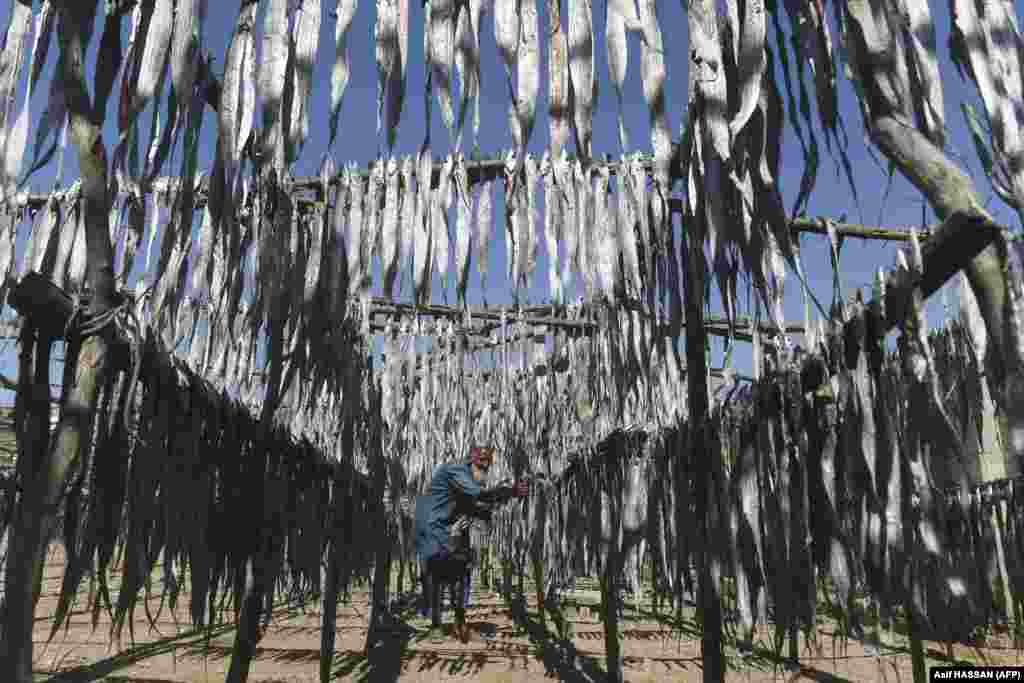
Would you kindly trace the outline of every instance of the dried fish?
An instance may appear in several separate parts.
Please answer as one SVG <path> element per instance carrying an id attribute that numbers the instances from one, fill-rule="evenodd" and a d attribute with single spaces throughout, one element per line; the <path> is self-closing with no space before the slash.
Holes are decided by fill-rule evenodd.
<path id="1" fill-rule="evenodd" d="M 565 177 L 560 184 L 563 189 L 565 200 L 565 212 L 564 233 L 566 256 L 566 267 L 563 273 L 563 285 L 567 290 L 573 280 L 573 275 L 580 272 L 579 263 L 579 212 L 580 206 L 579 197 L 580 189 L 579 185 L 580 177 L 576 172 L 577 161 L 569 162 L 564 151 L 559 161 L 563 168 Z"/>
<path id="2" fill-rule="evenodd" d="M 632 172 L 631 165 L 635 157 L 628 157 L 624 155 L 621 159 L 620 166 L 618 202 L 618 226 L 617 237 L 619 250 L 622 255 L 622 264 L 624 271 L 624 281 L 632 290 L 630 295 L 639 299 L 642 291 L 642 280 L 639 265 L 636 236 L 637 210 L 635 191 L 637 179 Z"/>
<path id="3" fill-rule="evenodd" d="M 135 84 L 136 98 L 134 108 L 141 111 L 157 91 L 165 69 L 169 53 L 171 35 L 174 27 L 174 0 L 154 0 L 152 13 L 142 50 L 138 75 Z"/>
<path id="4" fill-rule="evenodd" d="M 364 219 L 365 225 L 363 230 L 361 263 L 362 289 L 364 293 L 369 289 L 372 283 L 372 268 L 373 256 L 380 253 L 381 225 L 381 214 L 380 207 L 385 188 L 385 160 L 378 158 L 374 164 L 371 171 L 367 189 Z"/>
<path id="5" fill-rule="evenodd" d="M 550 155 L 546 152 L 542 159 L 540 170 L 543 177 L 544 185 L 545 210 L 544 215 L 544 230 L 547 253 L 548 271 L 548 283 L 551 300 L 558 305 L 564 303 L 564 296 L 562 288 L 562 275 L 558 247 L 560 240 L 560 227 L 564 221 L 562 192 L 558 185 L 560 178 L 555 166 L 552 165 Z"/>
<path id="6" fill-rule="evenodd" d="M 450 251 L 449 212 L 451 205 L 451 197 L 452 185 L 451 181 L 454 159 L 450 154 L 445 160 L 441 169 L 438 187 L 431 197 L 431 230 L 432 248 L 435 259 L 435 265 L 441 281 L 442 291 L 447 291 L 447 279 L 451 255 Z"/>
<path id="7" fill-rule="evenodd" d="M 31 59 L 32 67 L 30 71 L 29 88 L 34 91 L 46 62 L 54 27 L 57 17 L 52 0 L 42 0 L 37 18 L 37 25 Z M 118 29 L 120 29 L 120 21 L 118 21 Z M 96 92 L 100 92 L 99 86 Z"/>
<path id="8" fill-rule="evenodd" d="M 320 285 L 322 268 L 325 256 L 326 234 L 328 227 L 325 211 L 315 211 L 309 217 L 309 227 L 311 232 L 309 242 L 309 253 L 306 265 L 303 300 L 304 310 L 309 311 L 314 302 L 314 298 Z M 328 157 L 321 166 L 321 184 L 326 189 L 328 176 L 333 164 Z"/>
<path id="9" fill-rule="evenodd" d="M 982 320 L 978 303 L 965 274 L 961 271 L 958 284 L 960 303 L 960 316 L 961 322 L 969 337 L 972 354 L 974 358 L 975 366 L 984 369 L 987 355 L 988 342 L 987 331 Z"/>
<path id="10" fill-rule="evenodd" d="M 437 90 L 441 108 L 442 119 L 451 136 L 454 141 L 454 115 L 451 92 L 452 72 L 454 60 L 454 49 L 455 21 L 458 4 L 453 0 L 431 0 L 429 7 L 429 46 L 428 61 Z"/>
<path id="11" fill-rule="evenodd" d="M 594 108 L 598 93 L 598 82 L 595 77 L 594 54 L 594 36 L 591 0 L 568 0 L 568 42 L 569 70 L 573 95 L 573 129 L 575 133 L 578 154 L 584 159 L 590 159 Z"/>
<path id="12" fill-rule="evenodd" d="M 493 205 L 493 182 L 488 180 L 483 182 L 477 206 L 476 227 L 477 262 L 481 282 L 481 289 L 485 289 L 488 270 L 490 239 L 493 221 L 492 209 Z"/>
<path id="13" fill-rule="evenodd" d="M 350 259 L 351 255 L 347 232 L 348 222 L 348 208 L 350 185 L 350 173 L 347 168 L 342 170 L 337 183 L 334 199 L 333 233 L 328 252 L 330 257 L 328 268 L 329 280 L 329 302 L 328 311 L 330 327 L 340 334 L 341 322 L 351 285 L 350 280 L 352 269 Z"/>
<path id="14" fill-rule="evenodd" d="M 364 247 L 363 242 L 369 239 L 364 226 L 364 209 L 363 205 L 365 193 L 363 180 L 354 163 L 346 165 L 346 175 L 348 183 L 349 201 L 347 253 L 349 294 L 353 295 L 361 291 L 363 284 L 363 273 L 368 270 L 368 265 L 363 262 L 364 255 L 369 252 L 369 248 Z"/>
<path id="15" fill-rule="evenodd" d="M 457 216 L 455 230 L 455 257 L 456 295 L 458 303 L 464 303 L 470 268 L 470 256 L 472 248 L 473 224 L 473 208 L 467 169 L 464 157 L 460 154 L 456 161 L 453 176 L 457 207 Z"/>
<path id="16" fill-rule="evenodd" d="M 398 162 L 392 158 L 387 160 L 384 208 L 381 235 L 381 248 L 380 252 L 384 283 L 384 296 L 388 299 L 392 298 L 394 284 L 399 268 L 399 246 L 401 238 L 401 226 L 399 212 L 400 197 L 399 192 L 399 171 Z"/>
<path id="17" fill-rule="evenodd" d="M 399 58 L 398 9 L 395 0 L 377 0 L 377 6 L 375 30 L 375 51 L 378 76 L 377 93 L 377 133 L 379 137 L 384 125 L 384 105 L 389 84 L 394 69 Z"/>
<path id="18" fill-rule="evenodd" d="M 537 212 L 536 202 L 537 194 L 538 168 L 537 163 L 532 155 L 527 155 L 525 163 L 526 187 L 525 185 L 526 201 L 521 203 L 526 207 L 527 213 L 526 220 L 522 226 L 524 232 L 522 240 L 522 253 L 524 260 L 522 275 L 528 283 L 536 268 L 537 256 L 539 242 L 538 229 L 536 224 Z"/>
<path id="19" fill-rule="evenodd" d="M 729 124 L 730 134 L 734 137 L 741 132 L 759 104 L 762 79 L 767 65 L 767 58 L 765 46 L 767 31 L 766 9 L 763 0 L 748 0 L 743 7 L 742 25 L 734 25 L 734 40 L 737 44 L 736 57 L 738 72 L 740 99 L 739 109 Z"/>
<path id="20" fill-rule="evenodd" d="M 417 198 L 413 252 L 413 283 L 416 302 L 421 303 L 428 301 L 431 281 L 432 245 L 431 196 L 432 157 L 428 146 L 424 145 L 420 150 L 417 168 Z"/>
<path id="21" fill-rule="evenodd" d="M 253 34 L 257 3 L 244 4 L 241 9 L 226 57 L 222 92 L 218 112 L 218 153 L 223 164 L 225 215 L 234 215 L 234 208 L 241 197 L 241 176 L 240 169 L 243 150 L 252 131 L 256 106 L 255 75 L 255 48 Z M 261 65 L 261 88 L 267 76 L 262 71 L 268 67 L 266 36 Z M 263 92 L 264 104 L 264 126 L 269 121 L 267 97 L 273 93 Z"/>
<path id="22" fill-rule="evenodd" d="M 134 267 L 138 246 L 142 240 L 145 228 L 145 204 L 142 198 L 136 195 L 132 195 L 127 199 L 125 208 L 127 229 L 126 231 L 121 266 L 118 272 L 118 277 L 121 283 L 127 284 L 128 278 Z"/>
<path id="23" fill-rule="evenodd" d="M 51 196 L 37 214 L 32 230 L 30 246 L 23 258 L 26 269 L 46 275 L 46 270 L 52 270 L 52 265 L 59 236 L 59 227 L 61 220 L 61 206 L 56 197 Z M 50 261 L 48 269 L 46 265 L 46 261 Z"/>
<path id="24" fill-rule="evenodd" d="M 76 215 L 73 240 L 68 258 L 65 286 L 74 291 L 81 291 L 85 284 L 86 269 L 88 253 L 86 241 L 86 224 L 85 207 L 80 201 Z M 6 268 L 0 270 L 6 279 Z"/>
<path id="25" fill-rule="evenodd" d="M 585 301 L 592 300 L 595 285 L 593 269 L 596 265 L 594 261 L 595 232 L 594 227 L 594 191 L 591 173 L 583 169 L 578 160 L 574 166 L 575 182 L 577 190 L 577 206 L 576 210 L 577 228 L 577 270 L 583 286 Z"/>
<path id="26" fill-rule="evenodd" d="M 610 173 L 608 165 L 599 166 L 594 199 L 594 220 L 589 226 L 593 236 L 591 240 L 593 259 L 590 266 L 596 271 L 598 287 L 608 303 L 612 304 L 616 303 L 616 274 L 619 257 L 617 227 L 614 217 L 614 213 L 609 205 L 609 193 Z"/>
<path id="27" fill-rule="evenodd" d="M 214 244 L 216 237 L 211 211 L 208 207 L 203 209 L 203 214 L 198 233 L 196 246 L 197 254 L 192 270 L 192 296 L 201 302 L 208 295 L 211 272 Z"/>
<path id="28" fill-rule="evenodd" d="M 285 125 L 283 108 L 289 55 L 287 0 L 268 0 L 266 6 L 258 77 L 259 92 L 263 107 L 262 119 L 264 136 L 263 145 L 263 155 L 273 168 L 281 172 L 285 166 Z M 243 15 L 249 28 L 247 33 L 251 34 L 251 27 L 255 21 L 256 3 L 252 2 L 241 9 L 236 35 L 242 35 Z"/>
<path id="29" fill-rule="evenodd" d="M 313 81 L 313 69 L 319 46 L 321 15 L 321 0 L 302 0 L 295 11 L 293 37 L 293 65 L 294 90 L 292 96 L 290 117 L 288 121 L 286 147 L 286 159 L 289 164 L 297 160 L 309 133 L 309 111 Z"/>
<path id="30" fill-rule="evenodd" d="M 508 277 L 513 288 L 518 288 L 520 284 L 520 271 L 521 261 L 520 252 L 523 246 L 521 240 L 522 229 L 520 223 L 525 217 L 525 213 L 520 210 L 520 205 L 524 200 L 523 195 L 516 190 L 515 174 L 518 167 L 513 150 L 509 150 L 506 156 L 505 165 L 505 183 L 504 187 L 505 205 L 505 238 L 507 267 Z"/>
<path id="31" fill-rule="evenodd" d="M 207 7 L 207 0 L 176 0 L 174 12 L 174 24 L 170 54 L 170 65 L 172 84 L 175 92 L 181 103 L 188 102 L 191 98 L 197 70 L 203 28 Z"/>
<path id="32" fill-rule="evenodd" d="M 331 75 L 330 106 L 330 136 L 328 146 L 333 146 L 337 131 L 344 94 L 347 87 L 350 75 L 348 48 L 348 33 L 357 9 L 358 0 L 338 0 L 335 15 L 335 58 Z"/>
<path id="33" fill-rule="evenodd" d="M 473 23 L 473 11 L 459 11 L 455 35 L 455 44 L 454 65 L 459 78 L 461 94 L 458 119 L 456 123 L 456 148 L 460 147 L 466 119 L 472 103 L 475 108 L 479 90 L 479 53 L 478 34 Z M 475 0 L 478 8 L 477 13 L 478 18 L 481 0 Z M 472 139 L 475 144 L 475 131 Z"/>
<path id="34" fill-rule="evenodd" d="M 394 148 L 404 102 L 409 50 L 408 44 L 409 30 L 409 0 L 396 0 L 397 4 L 398 26 L 398 33 L 396 62 L 391 71 L 391 76 L 388 82 L 387 95 L 387 120 L 388 144 L 389 148 Z"/>
<path id="35" fill-rule="evenodd" d="M 1023 69 L 1020 58 L 1020 47 L 1023 43 L 1011 2 L 997 2 L 980 5 L 962 0 L 956 0 L 950 4 L 953 15 L 952 58 L 960 70 L 969 74 L 977 87 L 991 125 L 992 170 L 988 172 L 994 191 L 1014 208 L 1024 206 L 1024 117 L 1021 111 Z"/>
<path id="36" fill-rule="evenodd" d="M 19 168 L 24 147 L 24 140 L 20 145 L 16 143 L 14 130 L 17 126 L 27 134 L 28 119 L 23 110 L 20 125 L 11 123 L 15 118 L 17 90 L 25 55 L 25 42 L 32 25 L 32 4 L 20 1 L 12 2 L 11 17 L 0 58 L 0 147 L 4 154 L 4 163 L 5 175 L 14 165 L 15 157 Z M 4 189 L 13 180 L 13 176 L 8 174 Z"/>
<path id="37" fill-rule="evenodd" d="M 620 147 L 624 151 L 630 146 L 624 120 L 623 88 L 628 64 L 628 50 L 626 40 L 626 26 L 628 21 L 638 28 L 639 22 L 634 3 L 630 0 L 610 0 L 606 6 L 606 26 L 605 39 L 610 79 L 616 96 L 618 109 L 617 115 Z"/>
<path id="38" fill-rule="evenodd" d="M 409 263 L 410 277 L 412 280 L 412 263 L 411 259 L 415 237 L 415 223 L 417 207 L 417 191 L 414 183 L 416 159 L 408 155 L 403 161 L 401 170 L 402 200 L 399 216 L 401 221 L 401 225 L 398 243 L 398 257 L 399 270 L 403 269 L 405 264 Z"/>
<path id="39" fill-rule="evenodd" d="M 515 99 L 515 106 L 518 125 L 513 127 L 513 134 L 518 133 L 520 138 L 513 140 L 517 147 L 517 157 L 522 165 L 527 158 L 526 149 L 533 131 L 536 114 L 536 103 L 538 99 L 540 79 L 540 48 L 539 35 L 540 31 L 536 0 L 519 0 L 519 25 L 521 33 L 518 43 L 517 56 L 517 79 Z"/>

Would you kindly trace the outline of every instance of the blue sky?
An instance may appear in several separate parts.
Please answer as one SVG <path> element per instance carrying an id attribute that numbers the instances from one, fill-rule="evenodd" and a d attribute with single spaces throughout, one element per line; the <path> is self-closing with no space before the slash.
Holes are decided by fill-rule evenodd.
<path id="1" fill-rule="evenodd" d="M 840 110 L 850 142 L 848 151 L 856 176 L 860 201 L 858 206 L 819 136 L 822 158 L 817 187 L 809 202 L 809 216 L 847 216 L 849 221 L 890 226 L 919 225 L 936 221 L 929 209 L 923 212 L 921 195 L 897 174 L 889 186 L 888 169 L 866 141 L 861 117 L 852 88 L 839 69 Z M 345 97 L 337 141 L 330 151 L 339 165 L 349 162 L 364 166 L 384 151 L 384 137 L 376 135 L 376 69 L 373 40 L 375 5 L 370 0 L 361 0 L 349 37 L 351 76 Z M 1019 229 L 1016 216 L 994 196 L 979 167 L 958 107 L 961 100 L 977 101 L 973 85 L 962 81 L 952 66 L 945 48 L 949 34 L 949 11 L 947 3 L 932 3 L 938 36 L 949 142 L 946 150 L 968 170 L 997 220 Z M 480 149 L 483 157 L 499 156 L 513 145 L 508 124 L 508 92 L 493 36 L 493 19 L 485 16 L 481 38 L 482 86 Z M 299 176 L 316 174 L 328 141 L 328 102 L 331 65 L 333 61 L 334 0 L 323 0 L 323 30 L 315 72 L 310 137 L 292 173 Z M 424 63 L 422 29 L 423 9 L 419 2 L 411 2 L 406 99 L 394 153 L 401 155 L 415 154 L 424 138 Z M 673 139 L 677 139 L 685 110 L 688 48 L 685 11 L 682 2 L 662 2 L 657 4 L 666 45 L 668 113 Z M 616 131 L 616 99 L 608 81 L 604 35 L 604 2 L 594 3 L 596 71 L 602 87 L 595 111 L 593 145 L 594 156 L 620 155 Z M 847 239 L 841 254 L 843 291 L 847 296 L 853 287 L 869 287 L 875 270 L 893 265 L 896 247 L 882 243 Z M 648 113 L 640 90 L 638 37 L 631 35 L 624 115 L 634 150 L 650 152 Z M 214 56 L 214 73 L 222 73 L 225 51 L 237 15 L 238 1 L 211 1 L 203 35 L 205 51 Z M 482 290 L 474 265 L 469 286 L 469 303 L 511 301 L 511 289 L 500 265 L 505 263 L 502 227 L 496 222 L 492 239 L 491 265 L 486 290 Z M 831 299 L 832 275 L 826 238 L 808 234 L 801 241 L 810 284 L 826 307 Z M 803 170 L 800 150 L 791 128 L 786 129 L 783 153 L 784 168 L 780 183 L 788 207 L 792 206 Z M 548 145 L 546 48 L 542 48 L 542 76 L 537 120 L 528 150 L 539 157 Z M 431 137 L 435 157 L 450 152 L 450 141 L 436 99 L 432 108 Z M 537 268 L 526 301 L 546 301 L 547 264 L 543 239 Z M 202 170 L 210 169 L 215 140 L 216 120 L 208 109 L 203 125 Z M 803 305 L 796 277 L 787 277 L 786 317 L 798 321 L 803 320 Z M 41 89 L 33 98 L 33 112 L 42 112 L 57 50 L 52 46 Z M 31 185 L 39 190 L 53 186 L 55 163 L 34 175 Z M 732 358 L 737 369 L 750 370 L 749 346 L 741 344 Z M 942 322 L 941 296 L 937 294 L 928 305 L 931 324 Z M 0 366 L 9 377 L 15 373 L 13 346 L 0 356 Z M 105 139 L 111 151 L 116 140 L 116 123 L 111 115 L 105 129 Z M 64 181 L 69 182 L 75 177 L 74 152 L 69 150 Z M 9 18 L 11 0 L 0 0 L 0 17 Z M 176 174 L 181 155 L 176 155 L 163 172 Z M 92 45 L 91 65 L 103 26 L 98 25 Z M 499 190 L 494 214 L 497 221 L 502 215 Z M 142 130 L 148 129 L 150 110 L 142 114 Z M 711 306 L 716 313 L 721 311 L 716 291 Z M 721 365 L 720 351 L 717 347 L 711 365 Z M 444 300 L 435 286 L 433 301 Z M 116 111 L 116 92 L 109 112 Z M 408 283 L 400 296 L 408 298 Z M 541 22 L 546 21 L 541 3 Z"/>

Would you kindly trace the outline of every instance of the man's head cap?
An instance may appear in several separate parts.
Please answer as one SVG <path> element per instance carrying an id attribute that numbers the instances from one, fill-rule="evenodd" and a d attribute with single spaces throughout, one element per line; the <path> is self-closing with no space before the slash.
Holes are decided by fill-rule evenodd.
<path id="1" fill-rule="evenodd" d="M 478 466 L 489 466 L 493 463 L 495 450 L 493 447 L 483 446 L 474 446 L 470 452 L 470 458 L 472 463 Z"/>

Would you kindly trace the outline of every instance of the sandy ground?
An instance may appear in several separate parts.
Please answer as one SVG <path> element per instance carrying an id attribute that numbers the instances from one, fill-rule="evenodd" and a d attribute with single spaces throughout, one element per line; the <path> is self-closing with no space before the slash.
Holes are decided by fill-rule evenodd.
<path id="1" fill-rule="evenodd" d="M 333 675 L 335 680 L 424 682 L 442 680 L 509 682 L 545 680 L 604 681 L 604 646 L 602 626 L 595 612 L 583 607 L 569 617 L 575 632 L 570 642 L 558 640 L 538 624 L 532 606 L 517 620 L 498 595 L 477 591 L 467 615 L 474 635 L 468 645 L 452 639 L 437 644 L 425 641 L 423 622 L 403 615 L 368 657 L 364 652 L 368 611 L 365 592 L 355 592 L 351 603 L 339 606 Z M 108 639 L 110 621 L 104 613 L 94 631 L 89 614 L 76 610 L 69 625 L 48 641 L 63 571 L 59 551 L 53 551 L 46 569 L 43 594 L 36 621 L 34 663 L 38 681 L 66 682 L 107 681 L 142 683 L 209 683 L 224 681 L 234 635 L 232 624 L 195 631 L 188 622 L 188 593 L 182 595 L 176 620 L 166 606 L 158 615 L 159 597 L 150 599 L 155 629 L 140 604 L 133 617 L 134 642 L 125 626 L 121 647 L 112 646 Z M 867 653 L 858 641 L 848 641 L 845 648 L 834 639 L 834 625 L 822 617 L 816 647 L 803 643 L 799 670 L 787 669 L 767 648 L 767 632 L 762 633 L 752 656 L 741 659 L 729 648 L 729 682 L 790 681 L 911 681 L 911 663 L 907 644 L 899 636 L 877 656 Z M 630 608 L 621 624 L 627 681 L 700 681 L 700 635 L 690 622 L 666 624 L 644 609 L 638 614 Z M 312 603 L 303 607 L 279 607 L 261 642 L 248 680 L 263 683 L 311 683 L 319 680 L 320 605 Z M 928 665 L 956 663 L 1024 664 L 1024 656 L 1002 636 L 990 637 L 984 648 L 955 645 L 950 659 L 945 644 L 927 643 Z"/>

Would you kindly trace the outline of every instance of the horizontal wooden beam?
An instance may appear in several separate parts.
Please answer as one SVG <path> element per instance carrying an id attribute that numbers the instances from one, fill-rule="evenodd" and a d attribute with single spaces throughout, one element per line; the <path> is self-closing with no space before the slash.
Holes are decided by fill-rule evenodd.
<path id="1" fill-rule="evenodd" d="M 911 233 L 916 229 L 919 239 L 924 240 L 932 234 L 936 226 L 931 226 L 927 228 L 897 227 L 893 228 L 850 223 L 843 221 L 837 221 L 824 217 L 810 217 L 802 216 L 789 220 L 791 232 L 795 234 L 806 233 L 827 235 L 829 223 L 834 228 L 838 237 L 871 240 L 896 241 L 910 241 Z M 682 213 L 684 209 L 683 199 L 671 198 L 669 202 L 671 210 L 676 213 Z"/>
<path id="2" fill-rule="evenodd" d="M 956 213 L 943 222 L 921 246 L 923 271 L 919 276 L 904 269 L 895 269 L 887 275 L 884 300 L 872 302 L 868 307 L 872 311 L 878 325 L 876 331 L 883 334 L 902 323 L 908 312 L 912 293 L 915 288 L 920 288 L 923 297 L 927 298 L 933 294 L 983 250 L 995 241 L 1009 234 L 1006 228 L 981 215 L 961 213 Z"/>

